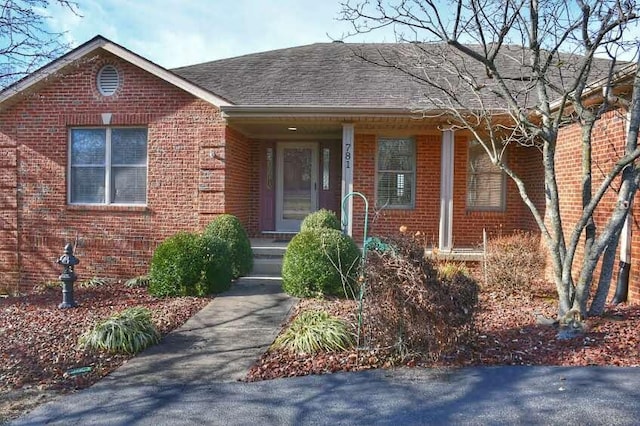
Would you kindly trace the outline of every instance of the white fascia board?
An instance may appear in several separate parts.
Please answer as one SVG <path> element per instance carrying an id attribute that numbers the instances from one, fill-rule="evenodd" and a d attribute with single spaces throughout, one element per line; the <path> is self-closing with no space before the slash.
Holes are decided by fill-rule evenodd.
<path id="1" fill-rule="evenodd" d="M 186 80 L 158 65 L 102 37 L 96 37 L 95 39 L 57 59 L 10 86 L 0 93 L 0 104 L 19 94 L 59 71 L 66 66 L 84 57 L 97 49 L 103 49 L 157 77 L 189 93 L 218 107 L 231 105 L 228 101 Z"/>
<path id="2" fill-rule="evenodd" d="M 287 116 L 288 117 L 329 117 L 342 116 L 359 117 L 357 116 L 368 117 L 372 116 L 381 117 L 411 117 L 420 118 L 421 114 L 413 109 L 407 108 L 378 108 L 356 107 L 334 106 L 311 106 L 305 105 L 297 106 L 293 105 L 289 106 L 249 105 L 230 105 L 221 107 L 224 118 L 266 118 Z"/>

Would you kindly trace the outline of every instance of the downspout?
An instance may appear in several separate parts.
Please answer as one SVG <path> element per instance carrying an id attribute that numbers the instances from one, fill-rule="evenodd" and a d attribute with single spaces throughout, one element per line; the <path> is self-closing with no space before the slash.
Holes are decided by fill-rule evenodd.
<path id="1" fill-rule="evenodd" d="M 631 261 L 631 228 L 632 222 L 631 206 L 625 220 L 621 234 L 620 249 L 620 262 L 615 294 L 612 303 L 617 305 L 618 304 L 627 301 L 628 296 L 629 280 Z"/>
<path id="2" fill-rule="evenodd" d="M 621 232 L 620 249 L 620 257 L 619 270 L 616 285 L 616 290 L 613 298 L 612 303 L 616 305 L 627 301 L 628 297 L 629 279 L 631 263 L 631 249 L 632 227 L 632 219 L 633 203 L 629 207 L 625 221 Z M 630 119 L 630 110 L 627 114 L 626 127 L 626 133 L 628 135 Z"/>

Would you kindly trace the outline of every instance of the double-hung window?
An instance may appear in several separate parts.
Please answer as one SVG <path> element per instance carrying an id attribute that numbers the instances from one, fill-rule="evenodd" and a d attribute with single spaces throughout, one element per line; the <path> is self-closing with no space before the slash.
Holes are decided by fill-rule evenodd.
<path id="1" fill-rule="evenodd" d="M 383 138 L 378 140 L 377 155 L 376 205 L 380 207 L 397 208 L 413 208 L 415 204 L 415 174 L 416 164 L 415 143 L 414 139 Z"/>
<path id="2" fill-rule="evenodd" d="M 504 174 L 500 168 L 492 163 L 489 156 L 483 147 L 479 142 L 474 140 L 469 142 L 468 153 L 467 182 L 467 210 L 504 210 L 505 206 L 505 178 Z"/>
<path id="3" fill-rule="evenodd" d="M 103 127 L 101 128 L 74 128 L 70 130 L 69 171 L 69 203 L 74 204 L 98 204 L 145 205 L 147 198 L 147 128 L 125 128 Z"/>

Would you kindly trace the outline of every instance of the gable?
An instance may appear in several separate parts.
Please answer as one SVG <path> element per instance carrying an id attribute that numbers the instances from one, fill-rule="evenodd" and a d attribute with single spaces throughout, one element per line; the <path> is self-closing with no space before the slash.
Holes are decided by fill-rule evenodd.
<path id="1" fill-rule="evenodd" d="M 142 70 L 196 97 L 206 101 L 218 107 L 231 104 L 228 101 L 207 90 L 203 89 L 158 65 L 98 35 L 91 40 L 8 87 L 0 93 L 0 109 L 4 109 L 29 93 L 39 89 L 58 76 L 68 74 L 83 64 L 104 53 L 109 54 Z"/>

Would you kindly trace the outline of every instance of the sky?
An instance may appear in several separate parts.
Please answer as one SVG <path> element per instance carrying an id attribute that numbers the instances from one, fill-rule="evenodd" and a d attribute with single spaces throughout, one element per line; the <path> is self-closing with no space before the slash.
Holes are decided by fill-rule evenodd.
<path id="1" fill-rule="evenodd" d="M 55 32 L 66 32 L 65 37 L 73 48 L 99 34 L 166 68 L 170 68 L 258 52 L 339 39 L 350 30 L 347 23 L 338 21 L 341 0 L 75 0 L 79 3 L 78 15 L 52 3 L 46 13 L 50 16 L 49 25 Z M 388 31 L 350 39 L 348 41 L 391 42 L 396 41 L 392 31 Z"/>
<path id="2" fill-rule="evenodd" d="M 44 14 L 49 15 L 49 28 L 55 32 L 65 32 L 66 40 L 73 48 L 99 34 L 166 68 L 171 68 L 246 54 L 340 39 L 351 30 L 349 23 L 338 20 L 343 0 L 75 0 L 78 4 L 77 14 L 52 2 Z M 346 39 L 351 42 L 396 42 L 392 27 Z M 632 60 L 635 48 L 626 55 L 620 55 L 619 59 Z M 637 26 L 632 34 L 638 34 Z"/>

